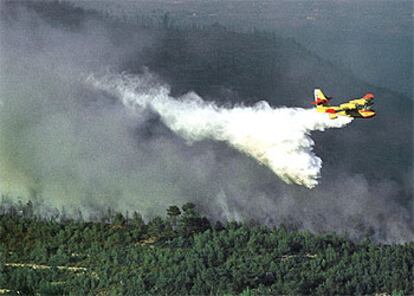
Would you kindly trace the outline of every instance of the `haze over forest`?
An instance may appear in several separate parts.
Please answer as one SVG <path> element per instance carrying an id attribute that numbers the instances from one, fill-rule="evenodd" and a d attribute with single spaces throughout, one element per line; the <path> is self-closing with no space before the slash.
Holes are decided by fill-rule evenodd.
<path id="1" fill-rule="evenodd" d="M 413 77 L 413 2 L 404 0 L 390 1 L 383 0 L 379 1 L 340 0 L 330 1 L 291 1 L 287 0 L 277 1 L 241 1 L 229 0 L 199 1 L 195 0 L 177 1 L 168 0 L 142 1 L 92 1 L 73 0 L 72 2 L 82 7 L 93 8 L 121 18 L 135 19 L 137 15 L 148 15 L 158 19 L 167 13 L 173 22 L 186 25 L 203 24 L 220 24 L 236 31 L 264 30 L 295 39 L 308 49 L 337 65 L 352 72 L 356 77 L 379 86 L 388 88 L 412 97 Z"/>
<path id="2" fill-rule="evenodd" d="M 330 232 L 344 233 L 357 240 L 368 234 L 377 242 L 398 243 L 414 240 L 412 153 L 413 123 L 411 33 L 407 27 L 412 20 L 407 14 L 410 2 L 359 2 L 355 1 L 316 2 L 257 2 L 164 1 L 118 2 L 71 1 L 76 7 L 64 2 L 41 1 L 25 2 L 3 1 L 1 6 L 0 95 L 0 187 L 4 202 L 34 199 L 46 205 L 38 213 L 53 216 L 53 208 L 74 213 L 80 208 L 87 218 L 95 219 L 109 207 L 119 211 L 136 210 L 148 218 L 158 215 L 169 205 L 193 201 L 209 218 L 221 220 L 253 220 L 269 225 L 287 224 L 317 233 Z M 321 86 L 333 98 L 355 98 L 369 91 L 375 92 L 377 117 L 371 120 L 355 120 L 347 127 L 311 133 L 316 153 L 323 161 L 319 185 L 314 189 L 284 183 L 268 168 L 223 142 L 208 138 L 192 142 L 176 134 L 156 110 L 149 108 L 128 108 L 120 95 L 90 84 L 90 78 L 109 73 L 122 76 L 121 72 L 141 78 L 149 71 L 155 78 L 142 87 L 145 91 L 160 84 L 169 86 L 169 98 L 180 100 L 189 92 L 206 104 L 222 106 L 251 106 L 264 99 L 272 107 L 290 107 L 311 108 L 313 89 Z M 287 130 L 289 125 L 265 127 L 275 133 Z M 122 86 L 126 81 L 118 78 L 117 83 Z"/>

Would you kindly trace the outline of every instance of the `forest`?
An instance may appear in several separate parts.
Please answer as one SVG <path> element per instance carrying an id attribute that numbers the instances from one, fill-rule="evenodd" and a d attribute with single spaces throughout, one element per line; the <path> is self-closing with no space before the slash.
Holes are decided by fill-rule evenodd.
<path id="1" fill-rule="evenodd" d="M 63 212 L 46 219 L 35 215 L 35 205 L 30 201 L 25 204 L 21 202 L 17 204 L 2 203 L 0 210 L 0 293 L 14 295 L 177 295 L 364 295 L 373 294 L 412 295 L 414 291 L 413 282 L 414 242 L 398 245 L 387 245 L 375 244 L 368 239 L 356 243 L 345 237 L 330 233 L 316 235 L 309 232 L 296 230 L 288 225 L 270 228 L 251 221 L 243 223 L 232 221 L 224 223 L 210 221 L 199 212 L 194 204 L 188 202 L 180 207 L 174 205 L 167 208 L 165 217 L 155 217 L 146 222 L 138 212 L 124 214 L 108 209 L 97 222 L 87 221 L 65 217 Z"/>

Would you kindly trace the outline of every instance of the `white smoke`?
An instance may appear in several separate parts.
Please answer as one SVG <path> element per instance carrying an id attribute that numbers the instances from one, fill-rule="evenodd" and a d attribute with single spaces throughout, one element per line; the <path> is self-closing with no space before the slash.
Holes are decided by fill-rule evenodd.
<path id="1" fill-rule="evenodd" d="M 312 109 L 294 108 L 272 108 L 266 101 L 261 101 L 250 107 L 243 106 L 223 107 L 211 102 L 206 102 L 194 92 L 190 92 L 181 97 L 175 98 L 171 96 L 169 87 L 160 83 L 154 76 L 147 72 L 141 75 L 117 74 L 106 75 L 102 77 L 91 76 L 86 80 L 95 87 L 119 98 L 124 105 L 134 110 L 140 110 L 144 108 L 150 108 L 159 114 L 162 121 L 173 131 L 190 142 L 209 139 L 225 142 L 236 149 L 254 158 L 260 163 L 268 167 L 286 183 L 293 183 L 311 188 L 315 187 L 318 183 L 322 161 L 313 151 L 314 142 L 310 136 L 312 131 L 323 131 L 328 128 L 340 128 L 351 122 L 352 118 L 342 117 L 332 120 L 325 114 L 319 113 Z"/>

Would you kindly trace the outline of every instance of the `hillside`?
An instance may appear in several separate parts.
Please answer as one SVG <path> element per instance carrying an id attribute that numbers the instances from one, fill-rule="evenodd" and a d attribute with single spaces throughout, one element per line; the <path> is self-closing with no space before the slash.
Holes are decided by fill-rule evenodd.
<path id="1" fill-rule="evenodd" d="M 305 232 L 293 230 L 285 226 L 270 228 L 251 223 L 228 222 L 224 225 L 218 222 L 214 224 L 200 215 L 193 204 L 187 203 L 180 208 L 171 205 L 167 210 L 167 217 L 157 217 L 146 223 L 136 211 L 129 216 L 109 211 L 99 222 L 84 222 L 80 220 L 71 220 L 61 216 L 48 220 L 33 215 L 33 203 L 0 209 L 0 294 L 28 294 L 55 295 L 59 294 L 130 295 L 246 295 L 280 294 L 287 295 L 319 295 L 323 294 L 358 295 L 377 294 L 412 295 L 414 244 L 396 245 L 376 245 L 367 240 L 360 243 L 354 243 L 345 238 L 332 234 L 318 236 Z"/>

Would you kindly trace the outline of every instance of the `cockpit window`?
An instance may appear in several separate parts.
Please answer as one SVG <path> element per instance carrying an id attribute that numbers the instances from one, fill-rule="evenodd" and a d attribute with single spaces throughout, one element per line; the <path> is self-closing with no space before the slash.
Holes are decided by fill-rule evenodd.
<path id="1" fill-rule="evenodd" d="M 370 104 L 366 104 L 364 105 L 357 105 L 357 110 L 369 110 L 371 109 L 371 105 Z"/>

